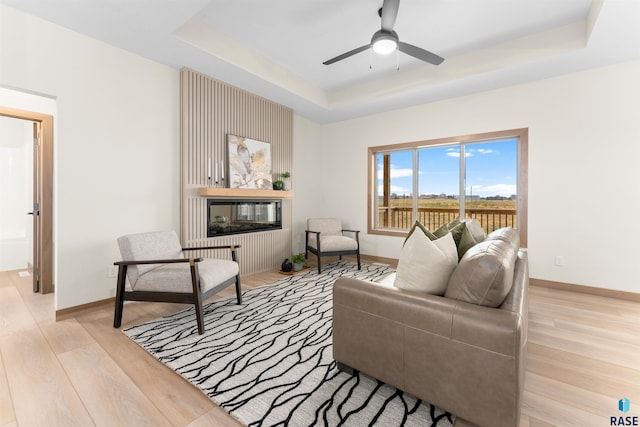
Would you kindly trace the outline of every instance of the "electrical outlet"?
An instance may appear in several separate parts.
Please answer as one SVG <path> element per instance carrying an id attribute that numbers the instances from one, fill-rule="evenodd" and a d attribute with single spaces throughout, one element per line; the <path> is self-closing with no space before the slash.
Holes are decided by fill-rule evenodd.
<path id="1" fill-rule="evenodd" d="M 555 265 L 558 266 L 564 266 L 565 262 L 564 257 L 560 255 L 556 255 L 558 256 L 555 256 Z"/>
<path id="2" fill-rule="evenodd" d="M 115 278 L 117 276 L 118 268 L 117 266 L 113 265 L 109 265 L 107 269 L 107 277 L 111 278 Z"/>

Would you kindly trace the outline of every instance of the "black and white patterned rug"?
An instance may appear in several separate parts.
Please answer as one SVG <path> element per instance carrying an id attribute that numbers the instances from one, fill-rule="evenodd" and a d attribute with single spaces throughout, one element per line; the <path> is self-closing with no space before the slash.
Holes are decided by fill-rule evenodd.
<path id="1" fill-rule="evenodd" d="M 284 278 L 268 285 L 246 291 L 243 295 L 243 305 L 237 305 L 234 297 L 209 303 L 204 310 L 206 333 L 198 336 L 193 308 L 124 330 L 127 335 L 151 354 L 204 392 L 216 403 L 245 425 L 256 426 L 289 425 L 361 426 L 374 424 L 382 426 L 451 426 L 454 417 L 437 408 L 363 374 L 350 375 L 338 370 L 332 356 L 332 286 L 337 278 L 343 276 L 374 279 L 393 271 L 383 265 L 363 265 L 359 272 L 354 263 L 338 262 L 324 267 L 321 276 L 314 270 Z"/>

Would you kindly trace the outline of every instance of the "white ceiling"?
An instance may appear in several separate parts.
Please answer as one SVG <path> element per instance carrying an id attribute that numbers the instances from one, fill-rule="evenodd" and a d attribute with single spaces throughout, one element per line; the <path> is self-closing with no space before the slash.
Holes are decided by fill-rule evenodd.
<path id="1" fill-rule="evenodd" d="M 628 60 L 640 59 L 640 0 L 402 0 L 394 29 L 402 41 L 424 48 L 446 58 L 440 66 L 430 65 L 403 54 L 379 56 L 366 51 L 327 67 L 321 62 L 370 42 L 371 35 L 381 27 L 377 12 L 382 0 L 1 0 L 4 4 L 175 68 L 187 67 L 289 106 L 298 114 L 321 124 L 472 93 Z"/>

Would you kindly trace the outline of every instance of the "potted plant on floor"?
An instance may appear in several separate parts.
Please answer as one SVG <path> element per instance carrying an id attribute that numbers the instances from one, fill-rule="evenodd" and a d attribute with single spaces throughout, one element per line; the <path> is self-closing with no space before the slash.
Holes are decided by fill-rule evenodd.
<path id="1" fill-rule="evenodd" d="M 291 272 L 293 268 L 293 264 L 292 263 L 289 259 L 285 259 L 281 265 L 281 271 L 284 272 Z"/>
<path id="2" fill-rule="evenodd" d="M 299 271 L 303 268 L 306 261 L 305 254 L 303 253 L 298 253 L 300 254 L 295 254 L 291 255 L 290 260 L 293 264 L 293 267 L 294 271 Z"/>

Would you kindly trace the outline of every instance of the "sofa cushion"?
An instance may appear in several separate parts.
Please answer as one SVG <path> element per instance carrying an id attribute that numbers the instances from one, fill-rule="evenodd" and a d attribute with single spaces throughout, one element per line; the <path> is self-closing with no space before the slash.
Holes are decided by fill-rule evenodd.
<path id="1" fill-rule="evenodd" d="M 173 263 L 169 264 L 163 264 L 153 270 L 141 275 L 137 281 L 133 289 L 137 291 L 145 291 L 168 292 L 189 293 L 193 292 L 193 288 L 190 267 L 188 263 Z M 239 267 L 236 261 L 220 259 L 203 259 L 198 265 L 201 291 L 205 292 L 217 285 L 237 275 L 239 271 Z"/>
<path id="2" fill-rule="evenodd" d="M 518 231 L 510 227 L 505 227 L 496 230 L 489 234 L 486 238 L 486 240 L 502 240 L 509 243 L 513 248 L 519 249 L 520 241 Z"/>
<path id="3" fill-rule="evenodd" d="M 345 251 L 358 249 L 358 244 L 355 239 L 345 236 L 331 235 L 323 236 L 321 233 L 320 238 L 320 246 L 322 252 Z M 317 240 L 315 236 L 309 238 L 309 246 L 313 248 L 317 249 Z"/>
<path id="4" fill-rule="evenodd" d="M 503 239 L 504 234 L 496 238 L 489 238 L 475 245 L 467 251 L 452 274 L 446 289 L 445 297 L 489 307 L 496 307 L 500 306 L 511 289 L 518 250 L 510 239 Z"/>
<path id="5" fill-rule="evenodd" d="M 400 253 L 394 286 L 401 289 L 420 291 L 438 295 L 444 294 L 450 275 L 455 268 L 458 260 L 456 246 L 451 233 L 432 241 L 424 231 L 424 227 L 416 226 L 406 241 Z"/>

